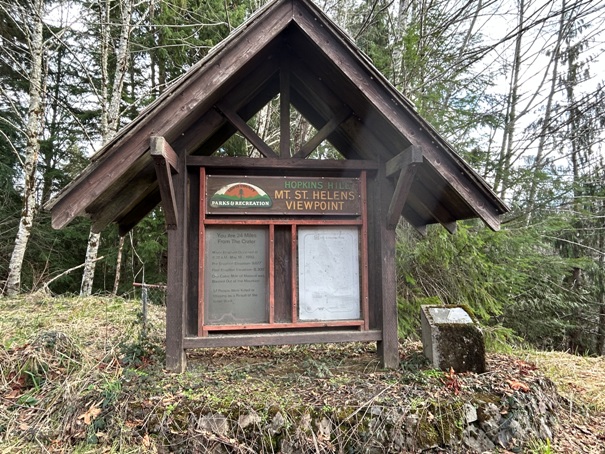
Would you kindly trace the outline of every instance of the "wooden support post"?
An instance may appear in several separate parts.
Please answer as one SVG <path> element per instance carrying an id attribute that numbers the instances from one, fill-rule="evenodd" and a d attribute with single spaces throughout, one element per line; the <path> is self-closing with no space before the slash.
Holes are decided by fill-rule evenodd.
<path id="1" fill-rule="evenodd" d="M 380 307 L 378 323 L 382 331 L 382 340 L 377 343 L 381 363 L 384 368 L 395 368 L 399 367 L 398 336 L 397 285 L 395 259 L 396 239 L 395 229 L 388 228 L 384 222 L 375 222 L 375 242 L 378 246 L 377 254 L 379 258 L 378 262 L 380 270 L 373 271 L 380 273 L 379 284 L 381 288 L 379 303 Z M 375 210 L 376 220 L 382 219 L 386 216 L 388 200 L 393 192 L 393 185 L 386 177 L 385 171 L 382 167 L 377 174 L 377 189 L 374 195 Z"/>
<path id="2" fill-rule="evenodd" d="M 174 151 L 166 141 L 164 137 L 158 136 L 152 136 L 150 140 L 150 153 L 154 161 L 156 173 L 162 201 L 162 206 L 164 210 L 165 220 L 167 230 L 173 230 L 177 228 L 177 221 L 178 213 L 172 177 L 172 172 L 178 172 L 178 157 Z"/>
<path id="3" fill-rule="evenodd" d="M 178 173 L 172 177 L 177 221 L 174 229 L 168 230 L 168 251 L 166 313 L 166 368 L 171 371 L 181 373 L 186 370 L 186 356 L 183 344 L 185 333 L 185 306 L 187 295 L 188 281 L 188 262 L 187 258 L 188 242 L 187 234 L 188 230 L 186 203 L 187 199 L 187 173 L 185 165 L 185 159 L 180 159 L 176 161 Z"/>
<path id="4" fill-rule="evenodd" d="M 286 57 L 282 57 L 280 68 L 280 158 L 291 158 L 290 144 L 291 140 L 290 129 L 290 105 L 291 101 L 290 78 L 289 60 Z"/>

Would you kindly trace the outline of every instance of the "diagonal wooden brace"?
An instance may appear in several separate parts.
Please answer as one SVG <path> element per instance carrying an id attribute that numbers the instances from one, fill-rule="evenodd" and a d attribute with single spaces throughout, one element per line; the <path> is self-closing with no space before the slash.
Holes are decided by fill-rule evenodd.
<path id="1" fill-rule="evenodd" d="M 408 197 L 413 180 L 418 167 L 423 161 L 422 151 L 417 146 L 411 146 L 395 157 L 388 161 L 386 165 L 386 170 L 387 176 L 396 174 L 398 168 L 399 174 L 396 187 L 392 196 L 387 214 L 386 225 L 387 229 L 395 229 L 397 225 Z"/>
<path id="2" fill-rule="evenodd" d="M 321 143 L 325 139 L 336 130 L 338 126 L 346 120 L 352 115 L 352 111 L 347 106 L 343 106 L 311 139 L 304 144 L 294 157 L 303 159 L 310 155 Z"/>
<path id="3" fill-rule="evenodd" d="M 223 103 L 215 105 L 215 109 L 220 113 L 263 155 L 268 158 L 277 158 L 279 157 L 258 135 L 231 107 Z"/>

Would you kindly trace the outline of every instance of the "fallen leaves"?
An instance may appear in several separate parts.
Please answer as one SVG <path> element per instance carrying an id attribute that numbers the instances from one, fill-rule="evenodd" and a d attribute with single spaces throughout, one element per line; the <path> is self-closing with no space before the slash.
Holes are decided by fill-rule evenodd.
<path id="1" fill-rule="evenodd" d="M 101 402 L 96 403 L 91 403 L 89 406 L 87 411 L 80 415 L 77 419 L 79 420 L 83 420 L 84 424 L 88 426 L 100 415 L 102 411 L 99 406 Z"/>
<path id="2" fill-rule="evenodd" d="M 461 386 L 457 376 L 456 375 L 454 369 L 450 367 L 450 369 L 446 376 L 445 380 L 442 380 L 446 388 L 452 391 L 455 395 L 459 395 L 461 390 Z"/>
<path id="3" fill-rule="evenodd" d="M 21 392 L 20 389 L 12 389 L 10 392 L 4 395 L 4 398 L 8 400 L 12 400 L 16 399 L 21 396 Z"/>
<path id="4" fill-rule="evenodd" d="M 150 438 L 148 434 L 145 434 L 142 439 L 142 443 L 143 447 L 147 449 L 150 448 L 151 444 L 151 442 Z"/>
<path id="5" fill-rule="evenodd" d="M 519 381 L 513 380 L 507 380 L 507 384 L 515 391 L 529 392 L 530 391 L 530 387 L 525 383 Z"/>

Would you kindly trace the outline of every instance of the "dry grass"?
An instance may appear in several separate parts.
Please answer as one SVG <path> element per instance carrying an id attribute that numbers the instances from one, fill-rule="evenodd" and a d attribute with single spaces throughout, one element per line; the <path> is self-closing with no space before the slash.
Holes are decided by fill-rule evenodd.
<path id="1" fill-rule="evenodd" d="M 577 405 L 584 406 L 597 413 L 605 413 L 605 357 L 589 357 L 573 355 L 568 353 L 552 351 L 554 352 L 524 352 L 523 356 L 526 360 L 534 362 L 557 386 L 559 393 L 569 401 L 571 405 Z"/>
<path id="2" fill-rule="evenodd" d="M 123 372 L 124 346 L 138 338 L 140 303 L 116 298 L 69 298 L 35 294 L 24 297 L 0 299 L 0 452 L 66 452 L 79 442 L 86 446 L 102 437 L 105 431 L 94 423 L 102 420 L 102 412 L 112 407 L 112 400 L 119 396 Z M 151 307 L 149 318 L 159 324 L 163 315 L 160 307 Z"/>
<path id="3" fill-rule="evenodd" d="M 39 293 L 17 298 L 0 298 L 0 346 L 8 349 L 15 345 L 20 345 L 32 339 L 44 331 L 55 331 L 64 333 L 74 339 L 81 340 L 92 351 L 101 351 L 109 344 L 119 338 L 131 337 L 137 329 L 136 323 L 140 312 L 140 301 L 133 301 L 120 298 L 102 297 L 52 297 Z M 164 316 L 161 307 L 149 305 L 149 322 L 155 325 L 162 325 Z"/>

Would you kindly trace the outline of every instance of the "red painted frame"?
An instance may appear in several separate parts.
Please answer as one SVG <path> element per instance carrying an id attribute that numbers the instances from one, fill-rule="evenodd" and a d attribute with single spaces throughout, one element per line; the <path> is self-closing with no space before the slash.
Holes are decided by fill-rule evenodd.
<path id="1" fill-rule="evenodd" d="M 198 311 L 198 337 L 206 337 L 212 332 L 282 330 L 287 329 L 355 327 L 363 331 L 369 330 L 368 261 L 367 190 L 366 171 L 362 170 L 358 173 L 361 180 L 361 216 L 353 216 L 338 220 L 330 219 L 301 219 L 300 217 L 237 219 L 222 217 L 214 214 L 211 219 L 206 217 L 206 167 L 200 167 L 199 228 Z M 252 323 L 225 325 L 204 325 L 205 285 L 204 275 L 205 265 L 205 230 L 207 225 L 268 225 L 269 233 L 268 283 L 269 289 L 269 323 Z M 360 229 L 359 245 L 360 255 L 360 290 L 361 296 L 360 301 L 361 319 L 355 320 L 314 321 L 299 322 L 298 317 L 298 227 L 302 225 L 317 225 L 346 226 L 357 225 Z M 291 225 L 291 231 L 291 296 L 292 322 L 275 322 L 275 269 L 274 264 L 275 250 L 274 245 L 276 225 Z"/>

